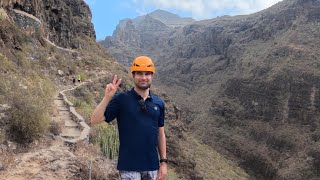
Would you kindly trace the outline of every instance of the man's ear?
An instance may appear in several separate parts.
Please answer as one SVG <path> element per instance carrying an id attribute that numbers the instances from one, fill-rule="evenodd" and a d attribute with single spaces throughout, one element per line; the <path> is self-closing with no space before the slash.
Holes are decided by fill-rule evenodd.
<path id="1" fill-rule="evenodd" d="M 132 78 L 134 78 L 135 74 L 135 72 L 132 72 L 131 75 Z"/>

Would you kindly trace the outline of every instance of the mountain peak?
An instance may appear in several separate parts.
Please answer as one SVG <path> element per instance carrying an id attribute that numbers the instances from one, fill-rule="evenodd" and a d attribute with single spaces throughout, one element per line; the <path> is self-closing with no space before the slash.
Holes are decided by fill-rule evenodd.
<path id="1" fill-rule="evenodd" d="M 158 9 L 148 14 L 151 16 L 160 16 L 158 17 L 163 16 L 165 16 L 175 18 L 182 18 L 180 17 L 179 16 L 175 14 L 164 10 Z"/>
<path id="2" fill-rule="evenodd" d="M 177 15 L 170 12 L 163 10 L 159 9 L 147 14 L 153 18 L 160 21 L 168 26 L 183 26 L 187 24 L 195 21 L 194 19 L 190 18 L 183 18 Z"/>

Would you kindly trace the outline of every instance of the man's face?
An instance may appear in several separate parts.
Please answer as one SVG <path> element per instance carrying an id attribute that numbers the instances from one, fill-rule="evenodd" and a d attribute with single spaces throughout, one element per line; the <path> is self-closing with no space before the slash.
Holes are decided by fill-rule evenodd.
<path id="1" fill-rule="evenodd" d="M 138 88 L 142 90 L 146 90 L 146 89 L 150 88 L 153 78 L 153 73 L 148 71 L 137 71 L 133 73 L 133 79 L 136 86 Z"/>

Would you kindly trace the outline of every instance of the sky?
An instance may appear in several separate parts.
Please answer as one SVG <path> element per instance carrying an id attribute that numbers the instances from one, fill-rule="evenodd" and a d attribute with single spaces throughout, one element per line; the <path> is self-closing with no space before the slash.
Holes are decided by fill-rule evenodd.
<path id="1" fill-rule="evenodd" d="M 196 20 L 211 19 L 218 16 L 229 15 L 233 16 L 238 15 L 250 14 L 267 8 L 282 0 L 84 0 L 90 7 L 92 14 L 92 18 L 98 41 L 105 39 L 106 36 L 111 36 L 120 20 L 127 18 L 134 18 L 154 11 L 160 9 L 179 15 L 181 17 L 191 17 Z"/>

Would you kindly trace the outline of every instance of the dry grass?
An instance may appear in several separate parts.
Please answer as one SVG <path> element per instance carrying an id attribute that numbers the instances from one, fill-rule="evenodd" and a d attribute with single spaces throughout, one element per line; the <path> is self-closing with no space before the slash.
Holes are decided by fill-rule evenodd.
<path id="1" fill-rule="evenodd" d="M 47 129 L 49 124 L 50 118 L 49 112 L 51 111 L 52 94 L 54 92 L 52 83 L 48 82 L 47 78 L 37 73 L 33 68 L 27 68 L 34 66 L 25 59 L 23 53 L 18 53 L 19 60 L 17 65 L 22 65 L 12 70 L 13 63 L 5 63 L 2 67 L 7 73 L 2 75 L 5 77 L 2 82 L 3 94 L 5 94 L 5 100 L 11 107 L 8 111 L 8 118 L 6 122 L 8 135 L 10 137 L 14 140 L 20 143 L 27 143 L 41 136 Z M 21 67 L 21 73 L 15 74 L 11 71 L 20 71 Z"/>
<path id="2" fill-rule="evenodd" d="M 170 180 L 180 180 L 180 179 L 174 170 L 175 169 L 170 168 L 170 164 L 168 167 L 168 171 L 167 178 L 165 179 Z"/>
<path id="3" fill-rule="evenodd" d="M 50 105 L 51 99 L 46 95 L 50 94 L 50 89 L 39 89 L 38 87 L 34 87 L 30 84 L 20 86 L 21 84 L 15 82 L 9 89 L 10 93 L 8 98 L 11 107 L 9 111 L 9 117 L 8 121 L 9 131 L 12 138 L 18 142 L 22 143 L 26 143 L 30 142 L 36 138 L 41 136 L 47 129 L 49 124 L 50 118 L 49 114 L 50 110 Z M 34 82 L 32 83 L 39 84 Z"/>
<path id="4" fill-rule="evenodd" d="M 98 147 L 92 144 L 88 144 L 81 142 L 80 142 L 75 145 L 74 153 L 77 157 L 78 158 L 81 169 L 79 176 L 83 179 L 89 179 L 90 175 L 90 170 L 91 172 L 91 177 L 92 179 L 111 180 L 118 180 L 119 178 L 118 173 L 115 166 L 115 162 L 105 158 L 101 152 Z"/>
<path id="5" fill-rule="evenodd" d="M 196 170 L 202 175 L 204 179 L 218 179 L 222 180 L 233 179 L 242 180 L 249 179 L 249 175 L 240 168 L 235 164 L 228 160 L 210 147 L 204 144 L 201 144 L 199 141 L 192 137 L 192 135 L 188 135 L 188 144 L 184 144 L 185 151 L 192 156 L 193 156 L 196 162 Z"/>
<path id="6" fill-rule="evenodd" d="M 16 156 L 15 158 L 15 153 L 8 151 L 4 149 L 0 148 L 0 161 L 4 167 L 5 169 L 10 167 L 10 165 L 11 165 L 15 162 Z"/>
<path id="7" fill-rule="evenodd" d="M 49 128 L 49 132 L 53 134 L 54 135 L 59 135 L 62 131 L 62 124 L 58 122 L 54 121 L 51 121 L 50 124 Z"/>
<path id="8" fill-rule="evenodd" d="M 0 8 L 0 21 L 1 21 L 8 18 L 8 16 L 4 9 L 2 8 Z"/>

